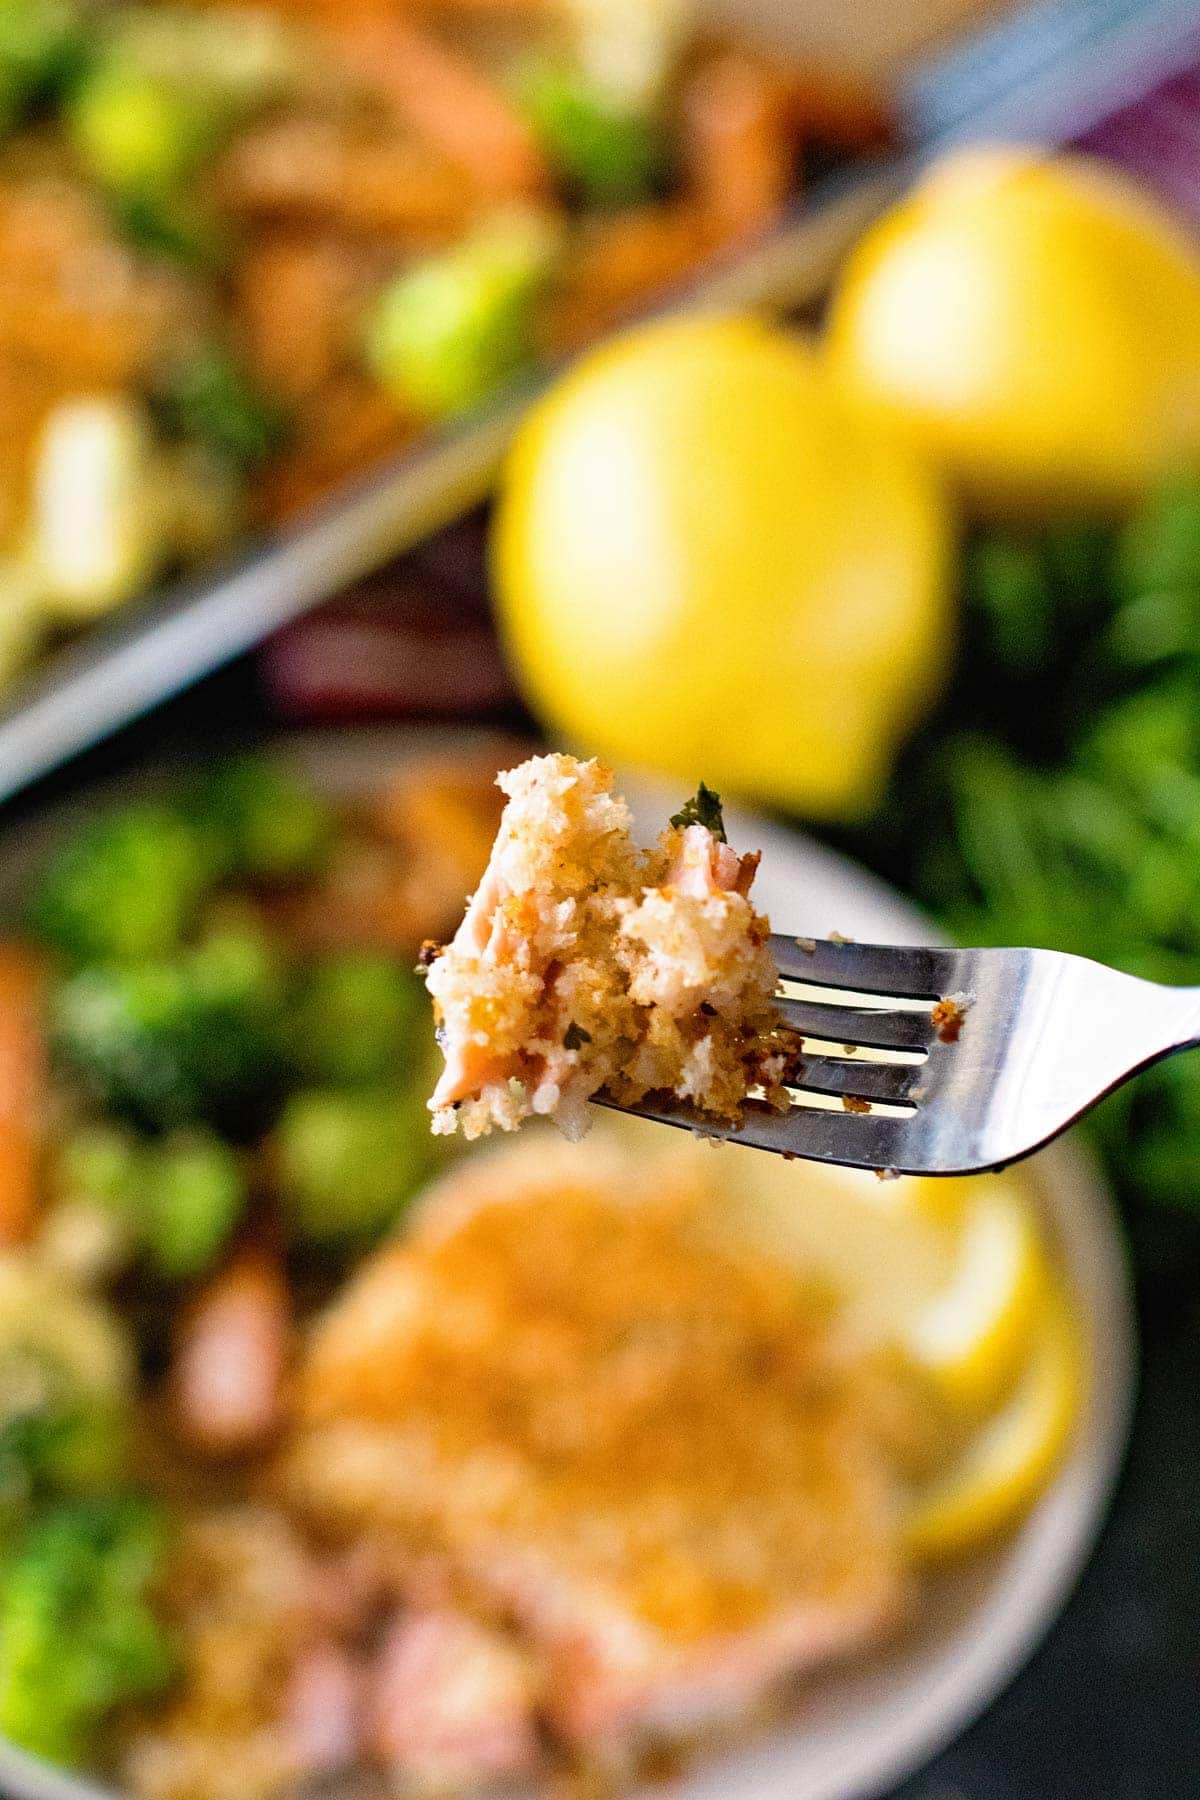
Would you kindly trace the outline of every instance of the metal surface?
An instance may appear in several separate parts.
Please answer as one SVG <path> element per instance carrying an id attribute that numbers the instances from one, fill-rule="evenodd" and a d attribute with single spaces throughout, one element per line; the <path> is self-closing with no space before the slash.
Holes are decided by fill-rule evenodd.
<path id="1" fill-rule="evenodd" d="M 1200 989 L 1169 988 L 1135 978 L 1083 958 L 1047 950 L 910 948 L 772 937 L 781 975 L 780 1012 L 804 1040 L 790 1085 L 794 1104 L 785 1113 L 752 1104 L 740 1129 L 711 1124 L 680 1106 L 632 1108 L 647 1117 L 791 1156 L 877 1170 L 929 1175 L 969 1174 L 1008 1166 L 1056 1138 L 1108 1093 L 1162 1057 L 1200 1045 Z M 949 1030 L 939 1029 L 932 1008 L 946 996 L 957 1001 L 960 1017 Z"/>

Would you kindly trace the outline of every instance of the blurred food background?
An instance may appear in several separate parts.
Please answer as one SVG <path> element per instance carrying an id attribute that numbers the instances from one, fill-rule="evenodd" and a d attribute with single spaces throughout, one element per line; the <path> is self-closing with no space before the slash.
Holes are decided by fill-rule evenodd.
<path id="1" fill-rule="evenodd" d="M 609 1616 L 708 1645 L 722 1574 L 712 1507 L 748 1506 L 821 1621 L 817 1643 L 849 1650 L 987 1580 L 1079 1438 L 1091 1382 L 1079 1293 L 1033 1182 L 857 1184 L 708 1158 L 602 1132 L 570 1178 L 539 1147 L 484 1174 L 454 1168 L 425 1130 L 432 1043 L 417 956 L 452 929 L 496 828 L 494 772 L 548 739 L 691 791 L 698 781 L 856 858 L 962 941 L 1056 945 L 1162 981 L 1200 983 L 1200 15 L 1150 0 L 1043 0 L 1039 6 L 689 6 L 685 0 L 0 0 L 0 792 L 78 748 L 71 717 L 126 718 L 301 608 L 254 598 L 255 558 L 310 546 L 303 600 L 334 595 L 227 670 L 7 803 L 0 980 L 0 1735 L 58 1764 L 104 1772 L 148 1800 L 493 1791 L 495 1781 L 673 1779 L 673 1744 L 601 1728 L 617 1677 L 599 1633 L 564 1707 L 559 1640 L 457 1556 L 496 1523 L 473 1457 L 508 1459 L 507 1549 L 534 1520 L 555 1580 L 601 1581 Z M 1121 1203 L 1147 1334 L 1145 1387 L 1128 1488 L 1083 1598 L 1025 1683 L 905 1798 L 1149 1795 L 1194 1752 L 1196 1275 L 1200 1274 L 1200 1059 L 1177 1058 L 1106 1103 L 1085 1130 Z M 544 1513 L 600 1416 L 612 1427 L 603 1564 L 579 1499 Z M 521 413 L 491 500 L 389 562 L 415 521 L 462 510 L 455 455 L 480 472 Z M 808 1467 L 774 1461 L 760 1387 L 840 1470 L 806 1515 Z M 194 625 L 236 555 L 249 557 L 245 629 Z M 338 781 L 331 729 L 386 727 L 368 779 Z M 616 1196 L 643 1186 L 679 1209 L 633 1237 Z M 683 1497 L 668 1529 L 648 1440 L 673 1443 Z M 652 1349 L 649 1425 L 610 1346 Z M 705 1441 L 681 1417 L 746 1451 L 714 1498 Z M 779 1545 L 842 1514 L 854 1523 L 793 1563 Z M 636 1726 L 655 1716 L 663 1665 L 640 1667 Z M 856 1611 L 830 1572 L 845 1549 L 868 1594 Z M 508 1232 L 463 1223 L 483 1198 L 507 1207 Z M 382 1457 L 380 1432 L 417 1432 Z"/>
<path id="2" fill-rule="evenodd" d="M 716 33 L 684 5 L 339 7 L 280 0 L 250 4 L 125 4 L 112 0 L 7 0 L 0 16 L 0 241 L 7 278 L 0 342 L 5 677 L 10 680 L 41 652 L 171 576 L 211 564 L 249 536 L 293 520 L 353 476 L 558 359 L 776 220 L 800 196 L 809 169 L 876 153 L 889 139 L 889 118 L 875 85 L 847 68 L 766 55 L 750 41 Z"/>

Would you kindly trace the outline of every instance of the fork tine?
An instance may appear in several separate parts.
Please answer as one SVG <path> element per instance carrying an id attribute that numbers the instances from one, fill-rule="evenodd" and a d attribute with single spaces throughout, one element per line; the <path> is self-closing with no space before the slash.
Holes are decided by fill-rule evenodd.
<path id="1" fill-rule="evenodd" d="M 918 1089 L 929 1079 L 924 1064 L 873 1062 L 850 1058 L 841 1059 L 802 1055 L 789 1075 L 789 1085 L 796 1088 L 829 1095 L 851 1095 L 861 1099 L 897 1103 L 909 1101 L 913 1088 Z"/>
<path id="2" fill-rule="evenodd" d="M 802 939 L 776 934 L 769 941 L 781 975 L 791 980 L 885 995 L 930 999 L 931 1003 L 957 986 L 955 974 L 959 956 L 954 950 L 872 945 L 847 941 Z"/>
<path id="3" fill-rule="evenodd" d="M 640 1106 L 626 1110 L 660 1123 L 676 1126 L 733 1143 L 778 1152 L 790 1157 L 842 1164 L 877 1171 L 904 1168 L 909 1120 L 892 1116 L 867 1115 L 794 1106 L 784 1113 L 750 1103 L 740 1128 L 712 1128 L 683 1105 Z"/>
<path id="4" fill-rule="evenodd" d="M 928 1049 L 935 1037 L 931 1015 L 925 1012 L 887 1012 L 777 996 L 776 1003 L 786 1023 L 804 1037 L 811 1036 L 842 1044 L 853 1044 L 880 1049 Z"/>

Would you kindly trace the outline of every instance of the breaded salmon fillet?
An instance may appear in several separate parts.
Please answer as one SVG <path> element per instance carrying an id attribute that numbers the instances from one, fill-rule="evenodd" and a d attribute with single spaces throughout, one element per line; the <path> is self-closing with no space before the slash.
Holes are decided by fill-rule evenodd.
<path id="1" fill-rule="evenodd" d="M 672 1094 L 706 1113 L 733 1120 L 753 1088 L 782 1106 L 785 1065 L 773 996 L 777 980 L 766 920 L 748 899 L 758 856 L 738 856 L 725 841 L 718 800 L 703 789 L 647 852 L 634 846 L 628 806 L 612 792 L 612 775 L 597 764 L 558 754 L 534 758 L 497 778 L 508 798 L 486 873 L 450 946 L 431 953 L 426 973 L 446 1065 L 431 1102 L 435 1131 L 477 1137 L 497 1126 L 509 1131 L 532 1114 L 553 1115 L 566 1136 L 579 1137 L 587 1127 L 586 1102 L 601 1089 L 630 1105 L 652 1092 Z"/>
<path id="2" fill-rule="evenodd" d="M 542 1137 L 452 1177 L 410 1237 L 379 1252 L 315 1329 L 299 1379 L 299 1420 L 277 1471 L 281 1498 L 320 1532 L 383 1534 L 402 1564 L 438 1569 L 463 1604 L 510 1621 L 545 1659 L 549 1715 L 562 1741 L 589 1752 L 622 1751 L 649 1733 L 677 1733 L 739 1715 L 788 1677 L 879 1637 L 901 1616 L 907 1590 L 898 1534 L 898 1481 L 856 1398 L 856 1367 L 833 1350 L 822 1308 L 785 1269 L 718 1248 L 696 1228 L 700 1194 L 622 1158 L 611 1166 Z"/>

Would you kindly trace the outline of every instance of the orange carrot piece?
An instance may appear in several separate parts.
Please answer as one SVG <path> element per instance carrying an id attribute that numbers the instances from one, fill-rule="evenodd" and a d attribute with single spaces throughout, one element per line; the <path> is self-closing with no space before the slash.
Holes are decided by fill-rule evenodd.
<path id="1" fill-rule="evenodd" d="M 260 1250 L 243 1250 L 200 1291 L 185 1315 L 176 1342 L 171 1381 L 174 1421 L 180 1436 L 196 1452 L 212 1459 L 246 1454 L 264 1447 L 283 1423 L 285 1383 L 291 1359 L 292 1339 L 291 1302 L 280 1261 Z"/>
<path id="2" fill-rule="evenodd" d="M 572 352 L 633 315 L 638 308 L 684 281 L 717 248 L 721 238 L 710 218 L 695 205 L 676 203 L 628 210 L 590 223 L 583 231 L 574 256 L 548 309 L 543 348 L 552 357 Z"/>
<path id="3" fill-rule="evenodd" d="M 33 1225 L 38 1207 L 38 1181 L 46 1096 L 47 1062 L 44 1028 L 44 975 L 39 962 L 18 944 L 4 943 L 0 945 L 0 1246 L 7 1247 L 26 1239 Z"/>
<path id="4" fill-rule="evenodd" d="M 400 120 L 464 171 L 482 191 L 491 195 L 530 198 L 544 195 L 551 187 L 550 172 L 535 133 L 485 71 L 409 20 L 396 16 L 386 19 L 374 15 L 348 19 L 336 36 L 343 62 L 357 77 L 384 97 Z"/>
<path id="5" fill-rule="evenodd" d="M 826 65 L 810 63 L 781 70 L 787 87 L 789 113 L 793 129 L 801 135 L 850 150 L 863 151 L 884 147 L 894 135 L 894 122 L 885 96 L 864 75 Z"/>
<path id="6" fill-rule="evenodd" d="M 683 95 L 685 158 L 689 189 L 696 204 L 711 218 L 721 239 L 737 239 L 761 229 L 779 215 L 794 188 L 799 146 L 789 113 L 789 92 L 785 81 L 764 57 L 731 49 L 714 55 L 699 66 Z"/>
<path id="7" fill-rule="evenodd" d="M 339 376 L 306 399 L 303 418 L 293 443 L 263 472 L 255 496 L 256 517 L 272 525 L 294 519 L 344 482 L 366 472 L 382 458 L 398 449 L 419 430 L 415 421 L 403 417 L 388 396 L 366 375 Z"/>
<path id="8" fill-rule="evenodd" d="M 423 246 L 444 242 L 463 231 L 477 205 L 476 191 L 455 165 L 411 142 L 355 136 L 325 121 L 289 119 L 271 122 L 243 135 L 228 151 L 217 173 L 217 190 L 228 209 L 243 217 L 338 227 L 349 232 Z"/>

